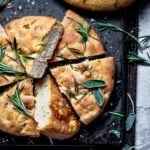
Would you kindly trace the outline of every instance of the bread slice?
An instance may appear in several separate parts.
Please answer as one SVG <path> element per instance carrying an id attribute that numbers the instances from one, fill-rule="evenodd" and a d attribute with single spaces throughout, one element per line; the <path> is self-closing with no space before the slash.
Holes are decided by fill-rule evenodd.
<path id="1" fill-rule="evenodd" d="M 13 135 L 22 136 L 37 137 L 39 136 L 39 132 L 36 129 L 36 125 L 37 125 L 34 119 L 33 118 L 33 114 L 35 102 L 35 98 L 33 95 L 33 89 L 32 80 L 30 79 L 26 79 L 18 83 L 11 87 L 3 93 L 1 93 L 0 100 L 0 130 Z M 21 100 L 24 104 L 27 110 L 28 114 L 29 115 L 24 114 L 17 106 L 13 103 L 12 102 L 10 98 L 16 91 L 17 90 L 19 91 L 19 95 Z"/>
<path id="2" fill-rule="evenodd" d="M 60 92 L 58 88 L 51 77 L 49 76 L 51 75 L 46 75 L 44 78 L 36 82 L 35 85 L 36 102 L 35 109 L 35 116 L 34 114 L 35 119 L 38 123 L 37 130 L 41 131 L 40 132 L 48 137 L 50 137 L 56 139 L 63 140 L 71 137 L 76 133 L 78 132 L 80 125 L 71 108 L 64 97 Z"/>
<path id="3" fill-rule="evenodd" d="M 65 94 L 72 105 L 75 111 L 78 115 L 83 123 L 87 125 L 88 124 L 93 121 L 96 117 L 100 115 L 104 109 L 104 108 L 108 102 L 114 86 L 114 81 L 115 69 L 114 58 L 112 57 L 107 57 L 107 58 L 92 60 L 91 61 L 87 60 L 80 63 L 57 67 L 53 69 L 51 69 L 51 72 L 54 78 L 55 78 L 61 92 Z M 102 88 L 102 91 L 104 99 L 104 103 L 101 107 L 97 104 L 96 99 L 93 93 L 92 89 L 85 88 L 82 84 L 88 80 L 100 80 L 104 81 L 106 86 Z"/>
<path id="4" fill-rule="evenodd" d="M 10 41 L 13 42 L 14 38 L 15 38 L 17 42 L 17 46 L 20 50 L 19 51 L 20 54 L 26 58 L 21 60 L 26 70 L 27 74 L 34 78 L 41 78 L 44 74 L 47 67 L 47 61 L 51 59 L 55 50 L 59 40 L 63 31 L 63 27 L 62 26 L 56 19 L 52 17 L 36 16 L 27 16 L 29 17 L 25 17 L 18 19 L 12 21 L 5 26 L 8 36 Z"/>
<path id="5" fill-rule="evenodd" d="M 76 13 L 70 10 L 68 10 L 62 22 L 63 28 L 64 26 L 64 32 L 61 40 L 59 43 L 52 61 L 54 62 L 66 59 L 76 59 L 91 56 L 100 55 L 105 54 L 105 51 L 102 42 L 100 38 L 94 29 L 94 28 L 91 27 L 87 21 Z M 82 29 L 82 34 L 81 32 Z"/>

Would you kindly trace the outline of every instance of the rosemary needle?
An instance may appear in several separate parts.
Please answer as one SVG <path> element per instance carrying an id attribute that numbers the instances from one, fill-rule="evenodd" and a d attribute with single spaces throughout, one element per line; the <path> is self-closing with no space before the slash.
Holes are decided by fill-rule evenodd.
<path id="1" fill-rule="evenodd" d="M 21 113 L 26 115 L 29 116 L 29 115 L 25 106 L 20 97 L 18 88 L 17 86 L 16 90 L 12 96 L 8 96 L 10 100 L 14 105 L 15 107 L 16 105 L 16 109 L 17 108 L 20 113 L 21 111 Z"/>
<path id="2" fill-rule="evenodd" d="M 109 23 L 105 22 L 107 21 L 101 20 L 97 22 L 96 21 L 95 26 L 96 30 L 100 32 L 106 30 L 110 30 L 118 32 L 123 32 L 124 33 L 129 37 L 138 43 L 139 46 L 140 44 L 138 40 L 135 36 L 121 28 L 113 24 Z"/>
<path id="3" fill-rule="evenodd" d="M 127 55 L 127 60 L 128 58 L 129 62 L 133 63 L 146 65 L 150 65 L 150 60 L 148 60 L 134 53 L 131 53 Z"/>

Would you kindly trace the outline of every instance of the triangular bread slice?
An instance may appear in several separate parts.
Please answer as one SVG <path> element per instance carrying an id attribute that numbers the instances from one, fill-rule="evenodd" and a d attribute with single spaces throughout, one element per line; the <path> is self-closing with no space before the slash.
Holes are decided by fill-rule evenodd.
<path id="1" fill-rule="evenodd" d="M 68 10 L 65 15 L 64 20 L 63 18 L 62 24 L 64 28 L 64 32 L 61 41 L 60 41 L 54 56 L 53 61 L 52 59 L 53 62 L 62 60 L 67 59 L 74 59 L 86 57 L 91 56 L 100 55 L 105 54 L 105 51 L 102 42 L 100 38 L 96 32 L 85 19 L 80 16 L 76 13 L 70 10 Z"/>
<path id="2" fill-rule="evenodd" d="M 15 38 L 17 42 L 17 46 L 20 50 L 19 53 L 26 57 L 26 62 L 25 60 L 23 64 L 26 70 L 27 74 L 34 78 L 41 78 L 44 74 L 47 67 L 47 61 L 51 59 L 55 50 L 59 40 L 63 31 L 63 27 L 56 19 L 52 17 L 38 16 L 26 16 L 28 17 L 23 17 L 19 19 L 14 20 L 7 24 L 5 27 L 7 33 L 10 41 L 13 42 L 14 38 Z M 36 56 L 37 57 L 32 57 L 32 55 Z"/>
<path id="3" fill-rule="evenodd" d="M 101 114 L 109 99 L 113 89 L 114 85 L 115 66 L 113 57 L 109 57 L 107 58 L 92 60 L 87 60 L 80 63 L 67 65 L 65 66 L 60 66 L 53 69 L 51 69 L 51 72 L 54 78 L 55 78 L 61 92 L 65 94 L 72 105 L 75 111 L 78 115 L 83 123 L 87 125 L 88 124 L 94 120 L 95 118 Z M 102 80 L 104 81 L 106 85 L 102 90 L 104 99 L 104 103 L 102 107 L 99 106 L 96 102 L 96 100 L 92 90 L 86 88 L 82 85 L 84 81 L 88 81 L 86 80 Z"/>
<path id="4" fill-rule="evenodd" d="M 57 86 L 54 82 L 52 78 L 50 75 L 46 75 L 44 78 L 36 82 L 35 85 L 36 102 L 35 109 L 35 116 L 34 114 L 35 119 L 38 123 L 37 129 L 43 134 L 51 138 L 62 140 L 72 137 L 73 135 L 79 131 L 79 129 L 80 125 L 71 108 L 68 104 L 65 98 L 60 92 Z"/>
<path id="5" fill-rule="evenodd" d="M 26 79 L 18 83 L 11 87 L 3 93 L 1 94 L 0 99 L 0 130 L 13 135 L 22 136 L 38 137 L 39 136 L 39 132 L 36 129 L 36 125 L 37 125 L 34 119 L 33 118 L 33 114 L 35 102 L 35 98 L 33 95 L 33 89 L 32 80 L 30 79 Z M 16 106 L 11 100 L 10 98 L 16 91 L 18 89 L 20 98 L 24 104 L 27 110 L 29 115 L 26 115 L 21 111 Z M 19 103 L 18 101 L 17 103 Z"/>

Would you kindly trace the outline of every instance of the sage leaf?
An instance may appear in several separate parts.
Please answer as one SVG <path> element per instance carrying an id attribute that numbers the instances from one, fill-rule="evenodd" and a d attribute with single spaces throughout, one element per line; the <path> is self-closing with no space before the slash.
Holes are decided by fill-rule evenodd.
<path id="1" fill-rule="evenodd" d="M 93 93 L 95 97 L 96 101 L 97 104 L 101 107 L 102 107 L 104 103 L 104 99 L 101 89 L 93 89 Z"/>
<path id="2" fill-rule="evenodd" d="M 132 128 L 135 121 L 136 116 L 135 113 L 130 113 L 127 118 L 126 121 L 126 131 L 128 131 Z"/>
<path id="3" fill-rule="evenodd" d="M 0 7 L 4 6 L 11 0 L 0 0 Z"/>
<path id="4" fill-rule="evenodd" d="M 120 135 L 121 135 L 119 131 L 117 130 L 110 130 L 109 133 L 114 135 L 119 139 L 120 139 Z"/>
<path id="5" fill-rule="evenodd" d="M 25 115 L 29 116 L 29 115 L 25 106 L 20 97 L 18 87 L 17 87 L 15 92 L 12 96 L 8 96 L 10 100 L 18 110 L 20 112 Z"/>
<path id="6" fill-rule="evenodd" d="M 85 80 L 82 84 L 83 87 L 91 89 L 96 88 L 101 88 L 106 86 L 105 82 L 102 80 Z"/>

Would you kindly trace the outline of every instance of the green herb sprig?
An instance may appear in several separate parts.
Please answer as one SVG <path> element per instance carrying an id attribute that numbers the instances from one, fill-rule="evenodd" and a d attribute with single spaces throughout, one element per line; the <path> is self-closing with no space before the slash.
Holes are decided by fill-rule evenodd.
<path id="1" fill-rule="evenodd" d="M 97 21 L 94 26 L 95 26 L 96 30 L 100 32 L 105 30 L 109 30 L 117 32 L 121 32 L 125 33 L 125 34 L 139 44 L 137 45 L 141 45 L 140 44 L 138 40 L 135 36 L 123 29 L 118 26 L 107 22 L 103 20 L 99 20 L 101 21 Z"/>
<path id="2" fill-rule="evenodd" d="M 150 40 L 150 35 L 146 35 L 139 37 L 139 38 L 143 39 L 139 42 L 144 45 L 148 43 Z"/>
<path id="3" fill-rule="evenodd" d="M 119 140 L 121 136 L 121 133 L 117 130 L 110 130 L 109 133 L 115 135 Z"/>
<path id="4" fill-rule="evenodd" d="M 148 60 L 134 53 L 129 53 L 127 56 L 127 60 L 128 58 L 129 62 L 133 63 L 146 65 L 150 65 L 150 60 Z"/>
<path id="5" fill-rule="evenodd" d="M 0 63 L 2 61 L 5 55 L 5 51 L 3 50 L 6 49 L 1 46 L 3 45 L 0 45 Z"/>
<path id="6" fill-rule="evenodd" d="M 83 87 L 90 89 L 94 90 L 93 91 L 94 97 L 95 95 L 96 103 L 101 107 L 102 107 L 104 103 L 104 97 L 103 93 L 101 89 L 102 88 L 106 86 L 105 82 L 101 80 L 85 80 L 82 84 Z"/>
<path id="7" fill-rule="evenodd" d="M 135 111 L 135 110 L 134 106 L 135 108 L 133 100 L 130 94 L 128 92 L 127 94 L 128 98 L 130 101 L 132 105 L 132 112 L 130 112 L 126 120 L 126 131 L 130 131 L 128 130 L 132 129 L 133 126 L 136 118 Z"/>
<path id="8" fill-rule="evenodd" d="M 9 66 L 2 63 L 0 63 L 0 74 L 9 74 L 11 75 L 16 74 L 22 74 L 22 73 Z"/>
<path id="9" fill-rule="evenodd" d="M 120 112 L 116 112 L 110 111 L 108 113 L 115 117 L 119 119 L 122 119 L 124 116 L 124 114 Z"/>
<path id="10" fill-rule="evenodd" d="M 11 96 L 8 96 L 10 100 L 18 110 L 20 112 L 25 115 L 29 116 L 28 112 L 24 104 L 21 99 L 19 94 L 19 90 L 17 86 L 15 93 Z"/>

